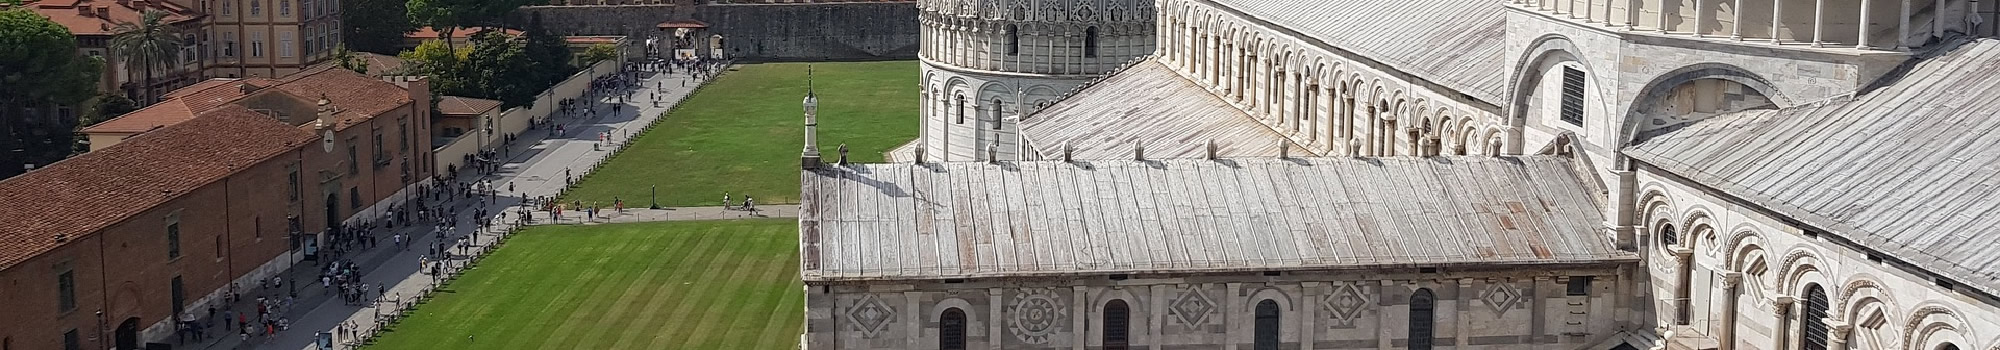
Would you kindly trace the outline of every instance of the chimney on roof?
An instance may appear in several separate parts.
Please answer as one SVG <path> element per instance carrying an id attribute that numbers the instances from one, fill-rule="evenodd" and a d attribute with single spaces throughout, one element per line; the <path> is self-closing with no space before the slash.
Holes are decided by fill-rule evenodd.
<path id="1" fill-rule="evenodd" d="M 256 91 L 258 89 L 245 81 L 239 80 L 237 86 L 237 87 L 241 93 L 246 95 Z"/>
<path id="2" fill-rule="evenodd" d="M 333 114 L 335 113 L 330 103 L 330 101 L 323 93 L 317 103 L 317 128 L 329 128 L 333 126 Z"/>
<path id="3" fill-rule="evenodd" d="M 1207 160 L 1214 160 L 1218 158 L 1218 148 L 1214 139 L 1210 139 L 1206 141 L 1205 150 Z"/>
<path id="4" fill-rule="evenodd" d="M 1134 159 L 1140 161 L 1146 160 L 1145 155 L 1145 148 L 1142 142 L 1134 139 Z"/>
<path id="5" fill-rule="evenodd" d="M 77 11 L 80 16 L 87 17 L 92 17 L 93 15 L 91 8 L 88 6 L 76 6 Z M 1 6 L 6 4 L 0 4 Z"/>
<path id="6" fill-rule="evenodd" d="M 95 8 L 98 18 L 109 19 L 109 6 L 98 6 Z"/>
<path id="7" fill-rule="evenodd" d="M 1278 159 L 1286 159 L 1290 158 L 1289 152 L 1291 144 L 1286 140 L 1280 137 L 1277 141 L 1279 144 L 1279 152 Z"/>

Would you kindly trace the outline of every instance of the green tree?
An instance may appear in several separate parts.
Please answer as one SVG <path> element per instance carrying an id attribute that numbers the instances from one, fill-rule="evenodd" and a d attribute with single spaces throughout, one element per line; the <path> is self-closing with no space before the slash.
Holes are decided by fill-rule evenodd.
<path id="1" fill-rule="evenodd" d="M 588 47 L 578 58 L 578 66 L 585 66 L 591 65 L 601 61 L 616 59 L 618 55 L 616 46 L 609 44 L 598 44 Z"/>
<path id="2" fill-rule="evenodd" d="M 0 50 L 0 178 L 18 174 L 25 164 L 45 165 L 66 157 L 71 151 L 70 139 L 77 122 L 75 118 L 55 118 L 54 107 L 64 105 L 73 106 L 92 96 L 102 67 L 100 60 L 78 55 L 75 37 L 64 27 L 26 9 L 0 10 L 0 43 L 5 43 L 6 49 Z"/>
<path id="3" fill-rule="evenodd" d="M 143 100 L 149 104 L 157 99 L 151 88 L 155 79 L 154 68 L 162 66 L 173 67 L 179 62 L 182 41 L 177 29 L 165 20 L 169 13 L 154 9 L 147 9 L 141 13 L 139 22 L 121 22 L 114 30 L 115 34 L 110 42 L 110 50 L 120 56 L 122 65 L 128 70 L 143 71 L 145 85 L 141 88 Z"/>
<path id="4" fill-rule="evenodd" d="M 524 5 L 539 2 L 536 0 L 407 0 L 405 5 L 407 18 L 412 24 L 428 26 L 439 33 L 441 38 L 446 41 L 447 47 L 452 47 L 450 41 L 452 32 L 459 28 L 482 25 L 498 26 L 507 14 Z"/>
<path id="5" fill-rule="evenodd" d="M 535 95 L 550 85 L 538 77 L 535 64 L 526 53 L 524 40 L 518 40 L 496 31 L 483 31 L 472 37 L 473 48 L 464 65 L 472 86 L 478 94 L 471 96 L 501 100 L 504 108 L 532 105 Z"/>
<path id="6" fill-rule="evenodd" d="M 402 52 L 399 57 L 408 62 L 405 66 L 406 73 L 430 77 L 430 84 L 434 95 L 458 95 L 463 96 L 465 77 L 462 63 L 471 52 L 470 48 L 453 50 L 440 40 L 431 40 L 423 43 L 409 51 Z"/>
<path id="7" fill-rule="evenodd" d="M 362 74 L 368 74 L 369 70 L 368 62 L 356 56 L 354 52 L 348 49 L 345 44 L 337 44 L 332 58 L 339 67 Z"/>
<path id="8" fill-rule="evenodd" d="M 563 39 L 544 28 L 538 16 L 531 19 L 527 29 L 525 50 L 528 57 L 533 61 L 537 75 L 537 80 L 548 86 L 552 86 L 571 75 L 577 70 L 571 63 L 573 54 Z"/>
<path id="9" fill-rule="evenodd" d="M 83 113 L 79 114 L 78 127 L 83 127 L 97 124 L 136 110 L 140 107 L 136 102 L 124 96 L 116 94 L 100 94 L 91 98 L 84 103 Z"/>
<path id="10" fill-rule="evenodd" d="M 348 0 L 340 2 L 342 6 L 341 19 L 342 43 L 349 46 L 351 50 L 389 55 L 395 54 L 401 49 L 405 39 L 404 35 L 415 29 L 407 10 L 405 0 Z"/>

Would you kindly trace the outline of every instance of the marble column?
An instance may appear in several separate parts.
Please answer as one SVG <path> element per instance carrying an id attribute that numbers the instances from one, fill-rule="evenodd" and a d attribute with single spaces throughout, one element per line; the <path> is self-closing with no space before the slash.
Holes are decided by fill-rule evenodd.
<path id="1" fill-rule="evenodd" d="M 1709 15 L 1705 8 L 1707 0 L 1694 0 L 1694 19 L 1693 32 L 1696 37 L 1705 37 L 1706 34 L 1703 27 L 1703 23 L 1709 16 Z"/>
<path id="2" fill-rule="evenodd" d="M 1740 41 L 1744 38 L 1741 33 L 1741 29 L 1744 25 L 1743 12 L 1743 0 L 1735 0 L 1732 6 L 1733 21 L 1730 39 Z"/>
<path id="3" fill-rule="evenodd" d="M 1737 342 L 1736 333 L 1738 314 L 1740 308 L 1738 295 L 1743 275 L 1741 272 L 1730 271 L 1723 273 L 1722 285 L 1723 289 L 1721 295 L 1724 301 L 1720 317 L 1720 323 L 1717 331 L 1719 344 L 1718 350 L 1733 350 Z"/>
<path id="4" fill-rule="evenodd" d="M 1899 51 L 1907 51 L 1911 48 L 1907 44 L 1910 33 L 1912 0 L 1900 0 L 1899 22 L 1898 33 L 1893 44 L 1895 49 Z"/>
<path id="5" fill-rule="evenodd" d="M 1872 49 L 1869 44 L 1870 24 L 1872 17 L 1871 0 L 1861 0 L 1860 14 L 1857 32 L 1858 32 L 1856 48 L 1865 50 Z"/>
<path id="6" fill-rule="evenodd" d="M 1770 39 L 1773 44 L 1782 44 L 1783 40 L 1781 36 L 1781 30 L 1784 25 L 1782 14 L 1783 13 L 1782 0 L 1771 0 L 1773 13 L 1772 20 L 1772 25 L 1770 29 Z"/>
<path id="7" fill-rule="evenodd" d="M 1848 350 L 1847 339 L 1852 327 L 1851 325 L 1841 321 L 1829 318 L 1826 321 L 1829 327 L 1827 350 Z"/>
<path id="8" fill-rule="evenodd" d="M 1666 33 L 1669 31 L 1668 20 L 1668 12 L 1666 8 L 1668 0 L 1658 0 L 1660 5 L 1659 10 L 1657 26 L 1660 33 Z"/>
<path id="9" fill-rule="evenodd" d="M 1791 320 L 1790 311 L 1797 299 L 1791 296 L 1777 296 L 1773 301 L 1773 312 L 1776 318 L 1772 336 L 1773 345 L 1770 349 L 1789 349 L 1788 344 Z"/>
<path id="10" fill-rule="evenodd" d="M 1823 38 L 1825 23 L 1825 4 L 1826 0 L 1817 0 L 1815 4 L 1813 26 L 1814 27 L 1812 47 L 1818 48 L 1824 46 Z"/>

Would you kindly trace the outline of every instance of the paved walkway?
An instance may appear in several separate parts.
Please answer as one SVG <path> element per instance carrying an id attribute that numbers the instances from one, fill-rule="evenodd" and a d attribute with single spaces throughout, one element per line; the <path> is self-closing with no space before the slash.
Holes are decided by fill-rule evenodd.
<path id="1" fill-rule="evenodd" d="M 760 205 L 755 212 L 748 211 L 733 207 L 727 208 L 718 206 L 708 207 L 675 207 L 659 209 L 626 209 L 622 214 L 608 209 L 594 215 L 588 215 L 580 211 L 565 211 L 561 219 L 552 221 L 547 218 L 547 212 L 538 212 L 532 225 L 565 224 L 589 224 L 700 220 L 714 220 L 760 218 L 797 218 L 799 210 L 799 205 Z"/>
<path id="2" fill-rule="evenodd" d="M 567 186 L 565 176 L 581 177 L 610 155 L 615 145 L 600 145 L 596 138 L 600 132 L 610 133 L 613 144 L 627 140 L 689 94 L 700 82 L 683 72 L 672 74 L 644 73 L 648 75 L 617 114 L 610 111 L 610 98 L 600 99 L 596 116 L 567 118 L 555 116 L 550 121 L 565 125 L 569 135 L 550 135 L 552 127 L 526 131 L 503 155 L 505 163 L 497 173 L 483 176 L 474 174 L 460 177 L 463 181 L 490 180 L 499 191 L 491 200 L 457 198 L 449 205 L 459 213 L 460 227 L 446 236 L 444 244 L 466 243 L 466 252 L 477 256 L 504 232 L 478 230 L 474 220 L 513 222 L 513 211 L 525 198 L 557 196 Z M 361 283 L 389 285 L 382 302 L 367 306 L 345 304 L 326 289 L 303 280 L 316 277 L 320 266 L 302 265 L 295 269 L 297 278 L 298 297 L 293 306 L 280 312 L 291 320 L 291 328 L 271 337 L 253 336 L 242 342 L 234 331 L 209 330 L 211 334 L 228 334 L 183 347 L 193 349 L 318 349 L 315 339 L 317 332 L 335 332 L 341 324 L 351 324 L 362 330 L 377 329 L 377 314 L 393 314 L 439 284 L 442 280 L 419 270 L 420 257 L 429 254 L 427 246 L 438 239 L 429 233 L 432 222 L 422 222 L 392 230 L 378 230 L 379 246 L 343 256 L 361 266 Z M 696 208 L 676 208 L 616 215 L 602 222 L 673 220 L 696 218 L 731 218 L 724 210 Z M 388 237 L 393 232 L 413 234 L 412 249 L 396 250 Z M 243 292 L 246 300 L 261 296 L 282 298 L 285 290 L 275 289 Z M 475 209 L 482 207 L 508 218 L 472 218 Z M 336 335 L 335 348 L 344 350 L 349 339 Z M 255 312 L 253 303 L 240 303 L 234 310 Z M 657 108 L 651 95 L 657 86 L 661 92 Z M 776 207 L 766 215 L 782 215 Z M 461 259 L 447 265 L 464 264 Z"/>

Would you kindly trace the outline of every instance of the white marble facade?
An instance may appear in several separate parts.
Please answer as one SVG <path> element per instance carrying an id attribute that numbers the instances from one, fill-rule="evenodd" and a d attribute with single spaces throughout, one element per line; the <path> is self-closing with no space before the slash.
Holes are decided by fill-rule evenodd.
<path id="1" fill-rule="evenodd" d="M 945 329 L 962 323 L 965 349 L 1098 349 L 1117 348 L 1117 334 L 1106 335 L 1114 303 L 1127 310 L 1124 349 L 1256 349 L 1260 331 L 1276 335 L 1275 345 L 1285 349 L 1409 349 L 1413 328 L 1429 328 L 1429 339 L 1436 349 L 1580 348 L 1606 341 L 1631 321 L 1618 301 L 1620 265 L 1609 265 L 1532 271 L 1332 273 L 1301 273 L 1160 277 L 1104 275 L 1040 279 L 982 279 L 969 282 L 857 283 L 809 283 L 806 349 L 950 349 L 957 330 Z M 1277 318 L 1260 324 L 1258 307 L 1268 302 L 1264 315 Z M 1430 312 L 1411 306 L 1430 299 Z M 945 319 L 962 315 L 964 323 Z M 1580 289 L 1570 290 L 1574 277 Z M 1590 276 L 1588 284 L 1576 276 Z"/>

